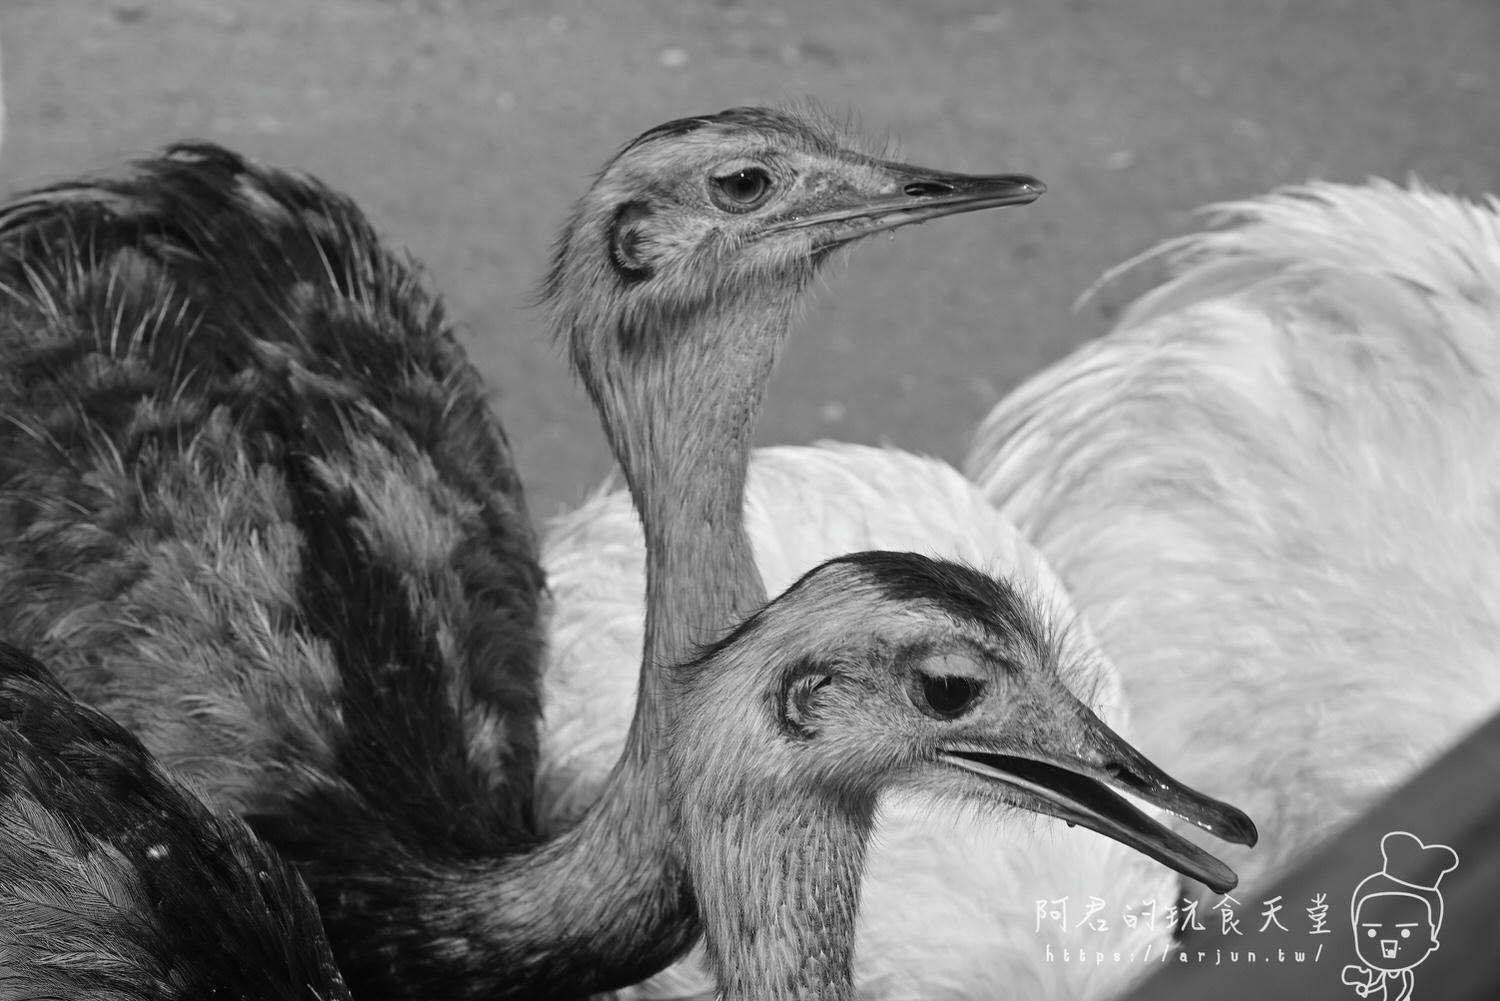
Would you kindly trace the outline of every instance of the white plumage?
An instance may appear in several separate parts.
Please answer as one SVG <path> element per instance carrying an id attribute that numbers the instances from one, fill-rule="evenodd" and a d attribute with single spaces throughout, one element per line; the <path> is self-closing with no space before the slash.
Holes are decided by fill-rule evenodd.
<path id="1" fill-rule="evenodd" d="M 992 500 L 1047 554 L 1121 672 L 1142 748 L 1244 807 L 1262 828 L 1260 847 L 1228 851 L 1247 899 L 1298 856 L 1500 706 L 1500 208 L 1495 199 L 1479 204 L 1379 181 L 1362 186 L 1314 184 L 1220 207 L 1218 228 L 1168 243 L 1148 256 L 1167 258 L 1174 276 L 1135 305 L 1114 332 L 1033 379 L 998 406 L 979 432 L 968 469 Z"/>
<path id="2" fill-rule="evenodd" d="M 1049 819 L 1018 815 L 1008 823 L 953 813 L 933 803 L 913 800 L 885 802 L 865 877 L 856 973 L 865 998 L 1107 997 L 1140 965 L 1063 963 L 1063 949 L 1159 955 L 1171 937 L 1165 925 L 1128 927 L 1118 919 L 1119 905 L 1153 899 L 1165 906 L 1180 895 L 1179 876 L 1117 843 Z M 765 587 L 774 594 L 825 558 L 865 548 L 904 549 L 961 559 L 1031 584 L 1067 622 L 1075 616 L 1049 565 L 956 469 L 939 461 L 889 449 L 828 444 L 756 450 L 747 489 L 746 524 Z M 644 605 L 643 550 L 639 524 L 623 491 L 602 494 L 551 525 L 542 555 L 555 601 L 546 689 L 539 806 L 548 826 L 562 827 L 591 803 L 625 739 L 635 694 Z M 1129 740 L 1132 733 L 1113 668 L 1095 650 L 1088 676 L 1069 679 L 1071 688 Z M 625 995 L 631 997 L 712 997 L 712 983 L 695 956 Z M 1115 891 L 1106 932 L 1084 927 L 1063 932 L 1054 921 L 1036 921 L 1036 900 L 1070 898 L 1070 926 L 1083 919 L 1089 896 Z M 1086 628 L 1077 630 L 1076 642 L 1093 645 Z"/>

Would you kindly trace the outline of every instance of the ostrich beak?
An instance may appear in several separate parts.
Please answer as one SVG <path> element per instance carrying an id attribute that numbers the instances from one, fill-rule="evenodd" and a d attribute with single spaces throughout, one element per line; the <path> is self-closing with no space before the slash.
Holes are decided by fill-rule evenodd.
<path id="1" fill-rule="evenodd" d="M 1253 846 L 1259 838 L 1253 821 L 1241 810 L 1182 785 L 1160 769 L 1068 693 L 1060 691 L 1032 701 L 1025 714 L 1032 720 L 1024 749 L 1009 741 L 1004 749 L 975 745 L 944 749 L 940 755 L 950 763 L 985 778 L 1005 784 L 1023 795 L 1015 800 L 1024 807 L 1092 829 L 1209 886 L 1216 892 L 1225 893 L 1237 884 L 1237 876 L 1225 864 L 1140 811 L 1114 790 L 1127 792 L 1196 825 L 1225 841 Z"/>
<path id="2" fill-rule="evenodd" d="M 1046 191 L 1044 183 L 1026 174 L 974 175 L 948 172 L 893 162 L 873 160 L 861 164 L 857 172 L 841 176 L 808 196 L 804 203 L 762 231 L 762 236 L 802 229 L 815 229 L 814 251 L 824 251 L 868 235 L 949 215 L 1033 202 Z"/>

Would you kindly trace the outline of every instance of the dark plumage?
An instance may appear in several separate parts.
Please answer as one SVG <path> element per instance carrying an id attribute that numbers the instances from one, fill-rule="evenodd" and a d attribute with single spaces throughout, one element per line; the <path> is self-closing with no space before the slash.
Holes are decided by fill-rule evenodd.
<path id="1" fill-rule="evenodd" d="M 332 1001 L 349 997 L 332 959 L 313 900 L 301 880 L 239 821 L 217 816 L 160 769 L 137 740 L 105 715 L 74 700 L 36 660 L 0 642 L 0 956 L 0 999 L 43 998 L 262 1001 Z"/>
<path id="2" fill-rule="evenodd" d="M 529 843 L 543 580 L 508 445 L 436 299 L 411 263 L 387 250 L 354 204 L 310 179 L 259 166 L 217 147 L 180 145 L 115 175 L 51 187 L 0 209 L 0 598 L 8 636 L 45 654 L 68 684 L 130 727 L 221 806 L 255 819 L 302 864 L 316 887 L 337 886 L 354 873 L 401 872 L 427 857 L 453 861 Z M 330 908 L 338 942 L 350 943 L 389 917 L 357 903 Z"/>
<path id="3" fill-rule="evenodd" d="M 869 571 L 889 601 L 926 601 L 939 607 L 955 618 L 1001 635 L 1014 634 L 1039 649 L 1046 646 L 1049 638 L 1036 631 L 1042 621 L 1013 588 L 989 575 L 958 563 L 913 561 L 909 554 L 884 551 L 870 551 L 845 557 L 849 562 Z"/>

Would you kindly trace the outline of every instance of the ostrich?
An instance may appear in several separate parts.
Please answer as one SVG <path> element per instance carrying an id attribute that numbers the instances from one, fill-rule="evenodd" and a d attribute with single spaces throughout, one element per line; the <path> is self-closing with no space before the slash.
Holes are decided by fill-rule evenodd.
<path id="1" fill-rule="evenodd" d="M 336 968 L 313 900 L 301 880 L 239 820 L 212 811 L 162 769 L 136 738 L 108 717 L 71 697 L 38 661 L 0 642 L 0 999 L 64 998 L 172 1001 L 218 997 L 252 1001 L 340 1001 L 349 997 Z"/>
<path id="2" fill-rule="evenodd" d="M 1182 760 L 1189 780 L 1211 779 L 1262 822 L 1263 845 L 1253 856 L 1232 854 L 1250 899 L 1276 875 L 1500 706 L 1500 520 L 1500 207 L 1375 180 L 1358 186 L 1319 182 L 1220 207 L 1218 227 L 1169 242 L 1148 257 L 1168 260 L 1171 277 L 1135 304 L 1113 332 L 1031 380 L 997 406 L 978 434 L 968 468 L 987 494 L 1051 559 L 1120 671 L 1148 751 L 1194 750 Z M 1223 735 L 1227 711 L 1237 720 L 1232 741 Z"/>
<path id="3" fill-rule="evenodd" d="M 1223 890 L 1235 879 L 1192 843 L 1174 837 L 1109 789 L 1124 790 L 1236 843 L 1254 843 L 1256 829 L 1242 812 L 1178 785 L 1137 753 L 1073 696 L 1063 678 L 1077 666 L 1059 664 L 1061 625 L 1011 586 L 965 566 L 906 553 L 870 552 L 837 558 L 816 569 L 680 672 L 681 712 L 667 751 L 678 786 L 673 801 L 706 932 L 707 949 L 725 1001 L 817 999 L 853 1001 L 851 962 L 863 856 L 882 792 L 903 785 L 976 806 L 1020 806 L 1091 827 Z"/>
<path id="4" fill-rule="evenodd" d="M 41 189 L 0 212 L 0 602 L 11 639 L 44 654 L 67 686 L 130 728 L 152 752 L 253 826 L 298 865 L 316 895 L 339 962 L 357 995 L 500 998 L 604 990 L 650 974 L 694 938 L 696 909 L 665 804 L 656 735 L 676 722 L 662 669 L 753 610 L 764 596 L 739 521 L 749 431 L 796 299 L 831 252 L 868 234 L 949 214 L 1032 201 L 1042 186 L 1029 176 L 974 177 L 927 170 L 851 151 L 829 127 L 770 110 L 738 109 L 669 123 L 642 134 L 607 164 L 565 228 L 543 293 L 554 323 L 601 417 L 646 528 L 648 603 L 634 725 L 601 798 L 574 828 L 538 842 L 531 819 L 543 583 L 508 446 L 436 302 L 410 264 L 387 251 L 354 205 L 309 179 L 256 165 L 216 146 L 180 145 L 123 173 Z"/>
<path id="5" fill-rule="evenodd" d="M 1253 840 L 1254 828 L 1241 812 L 1179 786 L 1122 740 L 1068 691 L 1061 625 L 1011 585 L 962 566 L 905 553 L 873 552 L 842 557 L 820 566 L 694 659 L 669 669 L 680 686 L 681 711 L 665 734 L 665 754 L 677 779 L 668 806 L 677 822 L 712 958 L 725 1000 L 852 999 L 851 960 L 862 863 L 879 795 L 890 786 L 913 785 L 974 807 L 1035 809 L 1104 831 L 1224 889 L 1234 877 L 1213 858 L 1154 822 L 1110 789 L 1132 792 L 1235 840 Z M 342 992 L 301 885 L 236 822 L 218 819 L 163 777 L 137 742 L 104 717 L 75 703 L 37 664 L 0 648 L 0 791 L 22 778 L 15 827 L 28 857 L 0 871 L 0 901 L 6 924 L 32 943 L 43 935 L 34 911 L 62 911 L 80 939 L 126 939 L 137 970 L 180 963 L 212 968 L 223 956 L 190 954 L 187 941 L 245 927 L 254 947 L 241 961 L 309 979 L 298 997 Z M 124 892 L 105 893 L 56 859 L 73 859 L 96 843 Z M 183 903 L 194 923 L 160 905 L 153 888 L 179 893 L 208 884 L 209 892 Z M 98 945 L 59 972 L 38 959 L 23 972 L 28 978 L 82 975 Z M 102 905 L 79 916 L 52 905 L 61 883 L 70 903 L 105 895 Z M 41 908 L 13 886 L 41 887 Z M 60 832 L 85 829 L 84 846 Z M 237 912 L 234 897 L 260 906 Z M 195 844 L 195 827 L 210 833 Z"/>

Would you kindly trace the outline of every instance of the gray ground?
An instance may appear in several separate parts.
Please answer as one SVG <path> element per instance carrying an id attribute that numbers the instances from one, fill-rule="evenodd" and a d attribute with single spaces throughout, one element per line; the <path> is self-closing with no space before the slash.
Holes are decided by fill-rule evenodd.
<path id="1" fill-rule="evenodd" d="M 0 180 L 5 190 L 85 169 L 175 138 L 205 137 L 314 172 L 355 194 L 382 227 L 425 259 L 467 329 L 470 347 L 498 393 L 540 516 L 578 500 L 611 468 L 592 414 L 527 302 L 565 208 L 616 145 L 661 120 L 740 104 L 806 97 L 859 114 L 872 132 L 895 134 L 908 160 L 957 169 L 1035 172 L 1052 188 L 1036 206 L 939 222 L 864 246 L 831 272 L 777 377 L 760 437 L 766 443 L 834 437 L 961 457 L 972 427 L 1001 392 L 1106 326 L 1109 314 L 1141 284 L 1126 282 L 1073 315 L 1069 304 L 1104 268 L 1189 225 L 1194 207 L 1310 178 L 1422 177 L 1438 187 L 1474 195 L 1500 189 L 1500 7 L 1490 0 L 1020 0 L 845 0 L 774 7 L 705 0 L 506 2 L 495 0 L 0 0 L 10 121 Z"/>

